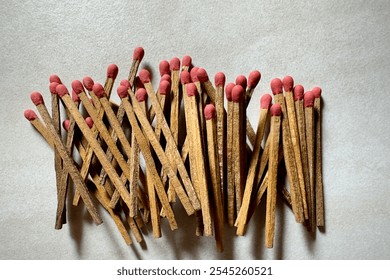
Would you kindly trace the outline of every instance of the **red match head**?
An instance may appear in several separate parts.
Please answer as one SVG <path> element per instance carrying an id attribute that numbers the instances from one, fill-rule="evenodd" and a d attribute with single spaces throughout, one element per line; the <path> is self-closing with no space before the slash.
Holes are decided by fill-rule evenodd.
<path id="1" fill-rule="evenodd" d="M 72 93 L 71 96 L 73 101 L 76 102 L 80 102 L 81 101 L 77 93 L 73 90 L 72 89 Z"/>
<path id="2" fill-rule="evenodd" d="M 24 111 L 24 115 L 27 120 L 32 121 L 36 119 L 37 117 L 36 113 L 32 110 L 30 109 L 28 109 Z"/>
<path id="3" fill-rule="evenodd" d="M 65 119 L 62 124 L 62 125 L 66 132 L 67 130 L 68 132 L 70 125 L 70 120 L 69 119 Z"/>
<path id="4" fill-rule="evenodd" d="M 278 78 L 274 78 L 271 82 L 270 84 L 271 88 L 273 94 L 275 95 L 279 94 L 283 92 L 283 85 L 282 81 Z"/>
<path id="5" fill-rule="evenodd" d="M 197 71 L 197 76 L 199 81 L 201 82 L 205 82 L 209 80 L 209 78 L 207 73 L 205 69 L 203 68 L 199 68 Z"/>
<path id="6" fill-rule="evenodd" d="M 31 93 L 30 97 L 35 106 L 42 104 L 44 104 L 44 101 L 42 96 L 41 93 L 37 92 L 32 92 L 34 93 Z"/>
<path id="7" fill-rule="evenodd" d="M 196 96 L 198 93 L 196 85 L 193 83 L 188 83 L 187 86 L 187 94 L 189 97 Z"/>
<path id="8" fill-rule="evenodd" d="M 187 71 L 182 71 L 180 75 L 181 84 L 184 84 L 182 85 L 186 84 L 191 83 L 191 77 L 189 72 Z"/>
<path id="9" fill-rule="evenodd" d="M 303 100 L 304 92 L 304 87 L 302 85 L 299 84 L 297 85 L 293 88 L 294 101 Z"/>
<path id="10" fill-rule="evenodd" d="M 123 79 L 120 83 L 120 85 L 122 85 L 129 89 L 131 87 L 130 83 L 127 79 Z"/>
<path id="11" fill-rule="evenodd" d="M 241 75 L 237 76 L 235 83 L 236 81 L 236 85 L 240 85 L 244 90 L 247 88 L 247 79 L 244 75 Z"/>
<path id="12" fill-rule="evenodd" d="M 150 83 L 150 72 L 146 69 L 142 69 L 139 73 L 139 77 L 141 81 L 143 84 L 148 83 Z"/>
<path id="13" fill-rule="evenodd" d="M 276 103 L 272 105 L 270 109 L 270 112 L 271 116 L 280 116 L 281 114 L 282 113 L 280 104 Z"/>
<path id="14" fill-rule="evenodd" d="M 115 80 L 118 74 L 118 66 L 115 64 L 110 64 L 107 69 L 107 78 L 111 78 L 111 79 Z"/>
<path id="15" fill-rule="evenodd" d="M 78 80 L 73 80 L 75 81 L 72 81 L 71 85 L 73 90 L 76 94 L 80 94 L 80 93 L 84 92 L 84 88 L 82 83 Z"/>
<path id="16" fill-rule="evenodd" d="M 314 99 L 315 99 L 314 95 L 312 91 L 309 91 L 304 94 L 304 107 L 313 107 L 314 105 Z"/>
<path id="17" fill-rule="evenodd" d="M 315 87 L 311 90 L 313 93 L 315 98 L 319 98 L 321 97 L 322 89 L 319 87 Z"/>
<path id="18" fill-rule="evenodd" d="M 166 74 L 170 75 L 171 71 L 170 73 L 170 65 L 168 61 L 166 60 L 162 60 L 159 64 L 159 68 L 160 76 L 164 76 L 162 75 Z"/>
<path id="19" fill-rule="evenodd" d="M 69 92 L 67 88 L 62 84 L 59 84 L 56 88 L 56 90 L 59 96 L 62 97 L 67 94 L 69 94 Z"/>
<path id="20" fill-rule="evenodd" d="M 171 76 L 167 74 L 165 74 L 161 77 L 160 81 L 164 80 L 169 82 L 170 84 L 171 82 Z"/>
<path id="21" fill-rule="evenodd" d="M 241 101 L 244 94 L 244 88 L 240 85 L 235 85 L 232 90 L 232 100 L 233 102 L 237 102 Z"/>
<path id="22" fill-rule="evenodd" d="M 204 109 L 204 115 L 206 120 L 210 120 L 216 117 L 216 110 L 214 105 L 212 104 L 207 104 Z"/>
<path id="23" fill-rule="evenodd" d="M 121 98 L 126 98 L 128 95 L 128 88 L 126 86 L 120 85 L 117 89 L 117 93 L 120 98 L 123 99 Z"/>
<path id="24" fill-rule="evenodd" d="M 147 93 L 145 89 L 143 88 L 139 88 L 138 90 L 137 88 L 136 94 L 136 98 L 138 102 L 143 102 L 145 101 L 147 97 Z"/>
<path id="25" fill-rule="evenodd" d="M 176 71 L 180 70 L 180 59 L 177 57 L 175 57 L 171 59 L 169 63 L 170 67 L 171 72 L 172 71 Z"/>
<path id="26" fill-rule="evenodd" d="M 161 82 L 160 80 L 159 89 L 159 93 L 162 95 L 166 95 L 170 93 L 170 89 L 171 85 L 170 82 L 166 81 L 167 80 L 162 80 Z"/>
<path id="27" fill-rule="evenodd" d="M 95 95 L 99 98 L 102 98 L 106 96 L 106 94 L 103 86 L 99 83 L 95 83 L 93 87 L 93 91 Z"/>
<path id="28" fill-rule="evenodd" d="M 269 94 L 265 94 L 261 97 L 260 102 L 260 107 L 261 109 L 265 109 L 269 110 L 271 106 L 272 102 L 272 96 Z"/>
<path id="29" fill-rule="evenodd" d="M 83 84 L 85 88 L 89 91 L 93 91 L 92 90 L 94 83 L 93 79 L 91 77 L 87 76 L 83 78 Z"/>
<path id="30" fill-rule="evenodd" d="M 192 62 L 192 58 L 189 56 L 187 55 L 183 57 L 182 60 L 182 66 L 185 66 L 190 67 Z"/>
<path id="31" fill-rule="evenodd" d="M 60 83 L 55 82 L 51 82 L 49 86 L 49 89 L 52 94 L 57 94 L 56 88 Z"/>
<path id="32" fill-rule="evenodd" d="M 259 82 L 261 78 L 261 73 L 257 70 L 255 70 L 251 72 L 248 77 L 248 87 L 253 89 L 254 88 L 256 87 Z"/>
<path id="33" fill-rule="evenodd" d="M 141 47 L 137 47 L 134 49 L 133 56 L 133 60 L 136 60 L 141 61 L 143 59 L 144 55 L 144 49 Z"/>
<path id="34" fill-rule="evenodd" d="M 294 81 L 292 77 L 290 76 L 285 76 L 282 81 L 283 87 L 285 92 L 292 92 L 294 85 Z"/>
<path id="35" fill-rule="evenodd" d="M 215 86 L 218 87 L 224 87 L 226 79 L 225 74 L 222 72 L 217 72 L 215 75 L 214 79 L 215 83 Z"/>
<path id="36" fill-rule="evenodd" d="M 85 120 L 85 121 L 89 128 L 92 128 L 94 124 L 94 123 L 91 117 L 87 117 Z"/>
<path id="37" fill-rule="evenodd" d="M 192 82 L 199 82 L 199 81 L 198 77 L 197 72 L 199 68 L 200 67 L 193 67 L 190 72 L 190 74 Z"/>
<path id="38" fill-rule="evenodd" d="M 53 74 L 49 77 L 49 81 L 50 83 L 55 82 L 59 84 L 60 84 L 62 83 L 59 77 L 57 76 L 59 75 Z"/>
<path id="39" fill-rule="evenodd" d="M 225 88 L 226 98 L 228 101 L 232 101 L 232 90 L 235 85 L 234 83 L 228 83 Z"/>

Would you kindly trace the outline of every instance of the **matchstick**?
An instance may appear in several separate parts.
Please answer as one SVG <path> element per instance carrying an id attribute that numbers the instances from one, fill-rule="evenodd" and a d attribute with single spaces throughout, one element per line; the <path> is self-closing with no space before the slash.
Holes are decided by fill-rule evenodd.
<path id="1" fill-rule="evenodd" d="M 194 155 L 194 162 L 191 163 L 191 168 L 196 168 L 197 178 L 198 187 L 201 205 L 202 214 L 204 230 L 204 234 L 207 236 L 212 236 L 212 227 L 209 196 L 208 191 L 207 184 L 207 180 L 203 150 L 200 129 L 200 120 L 198 115 L 197 96 L 198 93 L 195 84 L 191 83 L 186 84 L 187 96 L 189 98 L 185 98 L 185 113 L 189 116 L 185 118 L 191 122 L 186 123 L 187 131 L 191 131 L 190 145 L 191 151 Z"/>
<path id="2" fill-rule="evenodd" d="M 223 251 L 224 220 L 223 207 L 223 197 L 221 191 L 221 187 L 220 166 L 218 162 L 218 147 L 216 139 L 217 134 L 217 114 L 216 109 L 213 104 L 209 104 L 205 106 L 204 113 L 206 121 L 207 141 L 208 158 L 209 166 L 209 172 L 211 179 L 213 193 L 214 207 L 214 227 L 215 237 L 217 249 L 220 253 Z M 218 95 L 218 88 L 217 93 Z"/>
<path id="3" fill-rule="evenodd" d="M 270 134 L 271 140 L 269 160 L 268 177 L 267 197 L 266 210 L 265 235 L 265 246 L 268 248 L 272 248 L 273 244 L 275 229 L 275 213 L 277 194 L 277 181 L 278 159 L 279 143 L 280 139 L 281 117 L 282 112 L 280 104 L 275 104 L 270 107 L 271 121 L 271 130 Z"/>
<path id="4" fill-rule="evenodd" d="M 284 156 L 288 178 L 290 186 L 290 190 L 292 202 L 292 206 L 296 221 L 296 222 L 300 223 L 304 223 L 304 216 L 299 184 L 297 171 L 295 162 L 295 158 L 293 150 L 290 130 L 288 121 L 287 110 L 285 100 L 283 94 L 283 86 L 282 81 L 278 78 L 276 78 L 271 81 L 271 89 L 274 95 L 275 103 L 281 104 L 282 112 L 282 140 Z"/>
<path id="5" fill-rule="evenodd" d="M 266 126 L 269 121 L 269 110 L 271 106 L 272 100 L 272 96 L 268 94 L 264 94 L 261 98 L 260 103 L 260 115 L 257 128 L 256 139 L 255 144 L 250 162 L 244 190 L 243 200 L 235 225 L 237 228 L 237 235 L 244 235 L 247 219 L 249 206 L 251 202 L 253 188 L 258 165 L 260 157 L 261 147 L 264 134 Z"/>
<path id="6" fill-rule="evenodd" d="M 249 76 L 248 76 L 246 92 L 245 97 L 246 103 L 246 107 L 248 106 L 253 94 L 254 90 L 258 84 L 261 78 L 261 73 L 257 70 L 253 70 L 255 71 L 250 72 Z"/>
<path id="7" fill-rule="evenodd" d="M 136 47 L 133 52 L 132 64 L 131 65 L 128 77 L 128 80 L 132 86 L 134 84 L 134 80 L 140 64 L 144 56 L 144 49 L 141 47 Z"/>
<path id="8" fill-rule="evenodd" d="M 46 128 L 39 119 L 35 112 L 33 110 L 29 109 L 28 109 L 24 111 L 24 115 L 25 117 L 41 135 L 52 148 L 54 148 L 54 144 L 49 131 Z"/>
<path id="9" fill-rule="evenodd" d="M 308 220 L 308 213 L 306 197 L 305 185 L 301 155 L 299 138 L 299 134 L 297 122 L 293 92 L 294 81 L 291 76 L 285 76 L 282 81 L 284 89 L 288 120 L 289 127 L 290 129 L 291 139 L 295 160 L 298 177 L 298 181 L 301 195 L 302 203 L 304 214 L 305 219 Z"/>
<path id="10" fill-rule="evenodd" d="M 215 89 L 212 84 L 205 69 L 203 68 L 199 68 L 196 73 L 197 73 L 197 77 L 199 81 L 202 85 L 205 90 L 205 91 L 209 97 L 212 101 L 214 104 L 216 101 L 216 96 Z"/>
<path id="11" fill-rule="evenodd" d="M 306 138 L 307 146 L 308 162 L 308 166 L 310 182 L 310 186 L 309 215 L 309 219 L 308 230 L 314 233 L 316 226 L 316 204 L 315 200 L 316 196 L 315 183 L 316 183 L 315 178 L 315 132 L 314 109 L 314 101 L 315 97 L 313 92 L 309 91 L 304 94 L 304 103 L 305 111 L 304 109 L 305 118 Z"/>
<path id="12" fill-rule="evenodd" d="M 33 92 L 31 95 L 31 99 L 37 108 L 51 135 L 54 144 L 58 151 L 58 152 L 62 159 L 64 164 L 64 168 L 67 169 L 76 187 L 79 191 L 88 211 L 93 219 L 97 224 L 101 224 L 102 221 L 91 199 L 91 197 L 86 186 L 77 169 L 72 158 L 68 153 L 55 129 L 50 116 L 44 102 L 42 95 L 38 92 Z M 61 212 L 64 208 L 64 205 L 59 205 L 57 208 L 58 212 L 56 217 L 63 217 Z M 64 191 L 63 189 L 59 189 L 60 192 Z"/>
<path id="13" fill-rule="evenodd" d="M 182 60 L 182 64 L 181 71 L 188 71 L 189 73 L 190 69 L 190 68 L 192 64 L 192 58 L 190 56 L 186 55 L 187 56 L 183 56 Z"/>
<path id="14" fill-rule="evenodd" d="M 159 65 L 159 69 L 160 75 L 161 77 L 166 74 L 170 76 L 171 74 L 170 65 L 168 61 L 167 60 L 164 60 L 160 61 Z"/>
<path id="15" fill-rule="evenodd" d="M 321 94 L 322 90 L 318 86 L 312 89 L 315 98 L 314 102 L 315 122 L 315 179 L 316 201 L 316 219 L 318 227 L 322 227 L 325 225 L 324 208 L 323 186 L 322 175 L 322 153 L 321 130 Z"/>
<path id="16" fill-rule="evenodd" d="M 235 210 L 238 215 L 239 210 L 241 207 L 245 184 L 246 176 L 246 151 L 245 149 L 246 145 L 245 122 L 245 103 L 244 88 L 239 85 L 235 85 L 232 90 L 233 114 L 233 129 L 232 127 L 233 135 L 233 161 L 234 181 L 236 201 L 236 206 Z"/>
<path id="17" fill-rule="evenodd" d="M 115 64 L 110 64 L 107 68 L 107 72 L 106 79 L 104 87 L 106 93 L 109 99 L 113 86 L 114 83 L 118 73 L 118 66 Z"/>

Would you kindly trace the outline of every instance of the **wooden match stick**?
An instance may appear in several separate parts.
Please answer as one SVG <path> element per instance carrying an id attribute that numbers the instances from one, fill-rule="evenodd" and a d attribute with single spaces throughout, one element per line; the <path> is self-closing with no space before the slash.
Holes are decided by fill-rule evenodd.
<path id="1" fill-rule="evenodd" d="M 282 81 L 278 78 L 276 78 L 271 81 L 271 89 L 274 95 L 275 103 L 281 104 L 282 112 L 282 138 L 284 157 L 286 164 L 286 168 L 289 182 L 290 186 L 290 190 L 292 202 L 292 206 L 296 221 L 299 223 L 304 223 L 304 216 L 299 184 L 297 171 L 296 166 L 294 153 L 292 145 L 291 135 L 288 121 L 287 110 L 285 100 L 283 94 L 283 86 Z"/>
<path id="2" fill-rule="evenodd" d="M 141 47 L 136 47 L 133 52 L 132 64 L 131 65 L 129 73 L 128 80 L 132 86 L 134 84 L 134 80 L 140 64 L 144 56 L 144 49 Z"/>
<path id="3" fill-rule="evenodd" d="M 310 91 L 304 94 L 305 119 L 306 137 L 307 147 L 308 161 L 310 184 L 310 189 L 309 212 L 309 221 L 308 230 L 314 233 L 316 226 L 316 207 L 315 200 L 316 196 L 315 183 L 316 183 L 315 178 L 315 132 L 314 109 L 313 110 L 315 95 Z"/>
<path id="4" fill-rule="evenodd" d="M 46 128 L 39 119 L 35 112 L 33 110 L 29 109 L 28 109 L 24 111 L 24 115 L 25 117 L 41 135 L 52 148 L 54 148 L 54 144 L 49 131 Z"/>
<path id="5" fill-rule="evenodd" d="M 236 208 L 235 210 L 238 215 L 239 210 L 241 207 L 245 184 L 246 176 L 246 151 L 245 149 L 246 145 L 245 122 L 245 103 L 244 88 L 239 85 L 235 85 L 232 90 L 233 114 L 233 129 L 232 127 L 233 135 L 233 161 L 234 179 L 236 202 Z"/>
<path id="6" fill-rule="evenodd" d="M 205 91 L 214 104 L 216 101 L 216 96 L 215 89 L 212 84 L 205 69 L 203 68 L 199 68 L 197 71 L 197 77 L 200 83 L 202 84 Z"/>
<path id="7" fill-rule="evenodd" d="M 218 162 L 218 147 L 216 139 L 217 134 L 217 126 L 216 122 L 217 114 L 216 109 L 213 104 L 209 104 L 205 106 L 204 113 L 206 121 L 207 141 L 208 158 L 209 166 L 209 172 L 211 179 L 213 193 L 214 205 L 214 227 L 217 250 L 220 252 L 224 251 L 223 244 L 224 226 L 223 201 L 223 197 L 221 191 L 221 179 L 219 170 L 220 166 Z M 218 95 L 218 88 L 217 93 Z"/>
<path id="8" fill-rule="evenodd" d="M 31 95 L 31 99 L 37 108 L 51 135 L 52 141 L 57 149 L 62 159 L 64 164 L 64 168 L 67 169 L 76 187 L 79 191 L 88 211 L 93 219 L 97 224 L 101 224 L 102 221 L 91 199 L 90 195 L 86 186 L 77 169 L 71 156 L 67 153 L 66 149 L 63 144 L 53 125 L 52 120 L 44 103 L 42 95 L 38 92 L 33 92 Z M 59 205 L 56 209 L 60 211 L 64 209 L 64 206 Z M 62 213 L 58 213 L 57 216 L 58 217 L 62 216 Z M 61 189 L 60 192 L 65 191 Z"/>
<path id="9" fill-rule="evenodd" d="M 275 104 L 270 107 L 271 119 L 271 131 L 270 133 L 271 141 L 268 174 L 267 200 L 266 207 L 265 239 L 265 246 L 268 248 L 272 248 L 273 244 L 275 229 L 275 213 L 277 194 L 277 181 L 278 159 L 279 143 L 280 139 L 281 117 L 282 112 L 280 104 Z"/>
<path id="10" fill-rule="evenodd" d="M 190 56 L 186 55 L 187 56 L 183 56 L 182 60 L 182 64 L 181 71 L 188 71 L 188 73 L 192 64 L 192 58 Z"/>
<path id="11" fill-rule="evenodd" d="M 188 83 L 186 87 L 188 98 L 185 98 L 185 112 L 188 116 L 186 119 L 191 123 L 186 123 L 187 131 L 191 131 L 190 136 L 191 134 L 190 144 L 191 150 L 194 154 L 194 161 L 191 165 L 191 168 L 196 168 L 197 179 L 198 187 L 200 198 L 202 214 L 204 229 L 204 233 L 207 237 L 212 235 L 212 227 L 209 196 L 208 191 L 207 184 L 207 180 L 204 157 L 203 149 L 203 145 L 201 140 L 200 125 L 200 120 L 198 114 L 197 97 L 197 89 L 194 83 Z"/>
<path id="12" fill-rule="evenodd" d="M 253 94 L 254 90 L 258 84 L 261 78 L 261 73 L 257 70 L 253 70 L 255 71 L 250 72 L 249 76 L 248 76 L 246 92 L 245 97 L 246 103 L 246 107 L 248 106 Z"/>
<path id="13" fill-rule="evenodd" d="M 264 94 L 261 98 L 260 103 L 260 116 L 259 118 L 256 136 L 256 140 L 252 155 L 250 162 L 244 190 L 243 200 L 235 225 L 237 228 L 237 235 L 244 235 L 247 219 L 249 206 L 251 202 L 253 188 L 258 165 L 260 157 L 261 147 L 264 134 L 266 126 L 269 121 L 269 115 L 268 113 L 271 106 L 272 100 L 272 96 L 268 94 Z"/>
<path id="14" fill-rule="evenodd" d="M 308 220 L 308 213 L 306 197 L 305 185 L 301 155 L 299 138 L 299 134 L 295 109 L 295 105 L 293 93 L 294 79 L 290 76 L 285 76 L 282 81 L 284 89 L 288 120 L 290 131 L 292 144 L 295 160 L 298 177 L 298 181 L 299 185 L 305 219 Z"/>
<path id="15" fill-rule="evenodd" d="M 322 175 L 322 153 L 321 130 L 321 94 L 322 90 L 318 86 L 312 89 L 315 98 L 314 102 L 315 122 L 315 140 L 316 138 L 315 145 L 315 179 L 316 185 L 315 183 L 316 197 L 316 219 L 318 227 L 322 227 L 325 225 L 324 208 L 323 186 Z"/>

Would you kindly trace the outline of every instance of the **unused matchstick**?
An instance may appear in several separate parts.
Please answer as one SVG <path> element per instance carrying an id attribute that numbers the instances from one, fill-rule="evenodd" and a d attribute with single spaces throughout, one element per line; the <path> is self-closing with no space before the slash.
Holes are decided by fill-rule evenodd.
<path id="1" fill-rule="evenodd" d="M 180 76 L 179 72 L 180 68 L 180 62 L 179 58 L 175 57 L 170 60 L 171 82 L 171 105 L 170 124 L 170 128 L 171 132 L 176 144 L 177 145 L 179 141 L 179 121 L 180 103 L 179 88 L 180 80 Z"/>
<path id="2" fill-rule="evenodd" d="M 266 210 L 265 237 L 265 246 L 268 248 L 272 248 L 273 244 L 275 229 L 275 213 L 277 194 L 277 181 L 278 159 L 279 143 L 280 139 L 281 117 L 282 112 L 280 104 L 275 104 L 270 107 L 271 119 L 271 130 L 270 134 L 271 140 L 269 160 L 268 177 L 267 197 Z"/>
<path id="3" fill-rule="evenodd" d="M 24 115 L 25 117 L 41 135 L 52 148 L 54 148 L 54 145 L 53 140 L 50 134 L 50 133 L 42 123 L 34 111 L 30 109 L 28 109 L 24 111 Z"/>
<path id="4" fill-rule="evenodd" d="M 245 226 L 247 222 L 248 211 L 251 201 L 252 195 L 252 191 L 254 186 L 257 169 L 260 157 L 261 147 L 262 142 L 266 126 L 269 121 L 269 110 L 271 106 L 272 100 L 272 96 L 268 94 L 264 94 L 261 98 L 260 103 L 260 115 L 257 128 L 256 139 L 255 144 L 250 162 L 244 190 L 243 202 L 240 209 L 235 225 L 237 228 L 237 235 L 244 235 L 245 230 Z"/>
<path id="5" fill-rule="evenodd" d="M 128 80 L 132 86 L 134 84 L 134 80 L 140 64 L 144 56 L 144 49 L 141 47 L 137 47 L 134 49 L 132 62 L 129 73 Z"/>
<path id="6" fill-rule="evenodd" d="M 216 96 L 215 89 L 211 82 L 205 69 L 203 68 L 199 68 L 196 73 L 197 73 L 197 77 L 199 81 L 202 85 L 205 90 L 205 91 L 213 103 L 217 102 L 216 101 Z"/>
<path id="7" fill-rule="evenodd" d="M 216 245 L 219 252 L 223 252 L 224 219 L 223 210 L 223 197 L 221 191 L 222 191 L 221 187 L 220 166 L 218 162 L 218 147 L 216 139 L 217 134 L 217 114 L 216 109 L 213 104 L 209 104 L 205 106 L 204 113 L 206 121 L 207 141 L 208 158 L 209 166 L 209 172 L 211 179 L 213 193 L 214 207 L 214 226 Z M 218 95 L 218 88 L 217 93 Z"/>
<path id="8" fill-rule="evenodd" d="M 160 61 L 159 65 L 159 69 L 160 75 L 161 77 L 166 74 L 171 75 L 170 66 L 169 62 L 167 60 L 163 60 L 161 61 Z"/>
<path id="9" fill-rule="evenodd" d="M 182 60 L 182 64 L 181 71 L 189 71 L 192 64 L 192 58 L 190 56 L 186 55 L 187 56 L 183 56 Z"/>
<path id="10" fill-rule="evenodd" d="M 33 92 L 31 95 L 31 99 L 37 108 L 51 135 L 53 142 L 59 153 L 62 159 L 64 164 L 64 168 L 67 169 L 76 187 L 79 191 L 88 211 L 93 219 L 97 224 L 101 224 L 102 221 L 91 199 L 90 195 L 86 186 L 78 171 L 77 167 L 74 165 L 74 161 L 68 153 L 55 129 L 50 116 L 44 102 L 42 95 L 38 92 Z M 56 208 L 60 211 L 64 209 L 64 206 L 60 205 Z M 57 217 L 62 216 L 62 212 L 58 212 Z M 59 189 L 60 193 L 65 190 Z"/>
<path id="11" fill-rule="evenodd" d="M 236 85 L 238 85 L 243 86 L 241 87 L 245 90 L 247 87 L 247 78 L 243 75 L 242 74 L 237 76 L 235 81 Z"/>
<path id="12" fill-rule="evenodd" d="M 284 89 L 288 120 L 290 131 L 291 139 L 295 160 L 296 167 L 298 176 L 298 180 L 302 202 L 303 209 L 304 213 L 304 216 L 307 221 L 308 217 L 308 213 L 306 197 L 305 185 L 303 169 L 299 139 L 299 134 L 297 122 L 293 92 L 294 81 L 291 76 L 285 76 L 282 81 Z"/>
<path id="13" fill-rule="evenodd" d="M 271 89 L 274 95 L 275 103 L 281 104 L 282 116 L 282 138 L 284 157 L 286 164 L 287 173 L 290 186 L 290 190 L 292 202 L 292 206 L 296 221 L 299 223 L 304 223 L 304 216 L 301 196 L 300 192 L 299 181 L 296 167 L 295 158 L 292 145 L 291 135 L 288 121 L 287 110 L 285 100 L 283 94 L 283 86 L 282 81 L 278 78 L 276 78 L 271 81 Z"/>
<path id="14" fill-rule="evenodd" d="M 315 179 L 316 201 L 316 219 L 318 227 L 322 227 L 325 225 L 324 208 L 323 186 L 322 175 L 322 153 L 321 130 L 321 94 L 322 90 L 318 86 L 312 89 L 315 98 L 314 102 L 315 122 L 315 167 Z"/>
<path id="15" fill-rule="evenodd" d="M 247 107 L 252 97 L 254 90 L 258 84 L 261 78 L 261 73 L 257 70 L 251 71 L 248 77 L 246 92 L 245 96 L 246 102 L 246 107 Z"/>

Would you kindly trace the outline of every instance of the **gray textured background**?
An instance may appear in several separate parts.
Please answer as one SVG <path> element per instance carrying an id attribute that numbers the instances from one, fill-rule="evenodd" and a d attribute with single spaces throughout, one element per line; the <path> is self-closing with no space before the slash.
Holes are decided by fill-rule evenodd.
<path id="1" fill-rule="evenodd" d="M 1 52 L 0 115 L 2 133 L 0 151 L 0 259 L 230 259 L 274 258 L 295 259 L 390 259 L 390 226 L 388 216 L 390 212 L 389 147 L 389 100 L 388 96 L 390 67 L 390 1 L 352 1 L 207 1 L 208 5 L 186 1 L 62 1 L 1 1 Z M 101 210 L 105 224 L 96 227 L 82 208 L 71 208 L 69 223 L 60 231 L 54 230 L 56 198 L 53 156 L 49 147 L 23 117 L 23 110 L 34 107 L 29 98 L 30 91 L 39 90 L 49 101 L 48 76 L 56 72 L 68 87 L 71 81 L 88 75 L 103 83 L 107 65 L 115 62 L 120 68 L 118 80 L 127 76 L 133 50 L 139 44 L 145 48 L 144 66 L 149 65 L 156 74 L 159 60 L 190 54 L 195 64 L 206 68 L 211 78 L 218 71 L 224 71 L 229 82 L 239 74 L 248 75 L 251 70 L 260 69 L 262 77 L 248 110 L 252 123 L 256 124 L 258 117 L 258 100 L 262 93 L 268 92 L 271 79 L 289 74 L 308 89 L 317 84 L 323 88 L 324 109 L 323 116 L 324 181 L 326 204 L 326 231 L 313 238 L 299 225 L 295 223 L 290 211 L 283 204 L 278 205 L 275 248 L 271 250 L 264 249 L 264 216 L 258 213 L 251 222 L 246 237 L 234 237 L 232 230 L 227 230 L 225 254 L 215 253 L 213 238 L 195 238 L 193 220 L 178 214 L 179 231 L 171 232 L 165 224 L 162 239 L 154 240 L 150 234 L 146 236 L 146 248 L 137 245 L 126 247 L 109 216 Z"/>

